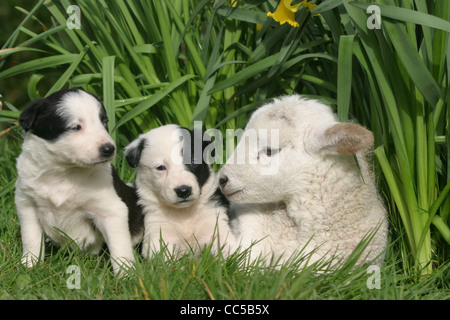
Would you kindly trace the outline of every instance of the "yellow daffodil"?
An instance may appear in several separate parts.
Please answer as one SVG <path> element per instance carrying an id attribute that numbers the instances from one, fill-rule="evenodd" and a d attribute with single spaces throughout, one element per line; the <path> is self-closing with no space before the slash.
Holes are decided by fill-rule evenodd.
<path id="1" fill-rule="evenodd" d="M 281 25 L 287 22 L 292 26 L 295 27 L 299 27 L 299 23 L 295 21 L 295 14 L 297 11 L 300 4 L 298 4 L 291 6 L 292 0 L 281 0 L 275 12 L 274 13 L 270 12 L 267 13 L 267 16 L 272 18 L 276 21 L 280 23 Z"/>
<path id="2" fill-rule="evenodd" d="M 309 9 L 310 11 L 311 13 L 316 6 L 317 8 L 317 4 L 313 4 L 307 1 L 308 0 L 304 0 L 300 3 L 298 3 L 302 6 Z M 318 16 L 320 14 L 317 14 L 314 16 Z"/>
<path id="3" fill-rule="evenodd" d="M 274 13 L 270 12 L 267 13 L 267 16 L 272 18 L 276 21 L 280 23 L 281 25 L 287 22 L 294 27 L 299 27 L 299 23 L 295 21 L 295 13 L 297 12 L 300 5 L 312 11 L 317 5 L 311 3 L 306 0 L 304 0 L 298 4 L 292 5 L 291 4 L 293 0 L 281 0 L 275 12 Z"/>

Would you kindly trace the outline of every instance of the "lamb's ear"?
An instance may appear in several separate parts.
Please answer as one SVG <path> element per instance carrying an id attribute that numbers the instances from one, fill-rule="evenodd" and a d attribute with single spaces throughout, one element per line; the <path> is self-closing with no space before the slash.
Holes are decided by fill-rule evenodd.
<path id="1" fill-rule="evenodd" d="M 139 138 L 135 140 L 125 148 L 125 157 L 128 164 L 133 168 L 137 168 L 138 165 L 141 157 L 142 151 L 144 148 L 146 142 L 145 138 Z"/>
<path id="2" fill-rule="evenodd" d="M 354 154 L 357 152 L 369 149 L 373 145 L 374 141 L 372 132 L 359 125 L 351 123 L 337 123 L 325 131 L 323 138 L 321 142 L 322 146 L 321 150 L 332 153 L 343 154 Z"/>
<path id="3" fill-rule="evenodd" d="M 41 111 L 42 107 L 45 103 L 46 102 L 44 98 L 39 99 L 34 101 L 26 107 L 20 115 L 19 118 L 19 123 L 24 130 L 28 131 L 32 128 L 35 121 L 38 115 Z"/>

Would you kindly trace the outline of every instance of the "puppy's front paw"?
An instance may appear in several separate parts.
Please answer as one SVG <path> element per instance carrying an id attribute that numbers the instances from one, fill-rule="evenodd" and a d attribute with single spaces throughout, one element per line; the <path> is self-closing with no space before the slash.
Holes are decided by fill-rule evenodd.
<path id="1" fill-rule="evenodd" d="M 122 278 L 129 278 L 135 271 L 136 270 L 135 263 L 134 259 L 118 258 L 113 261 L 113 268 L 115 275 L 117 275 L 119 279 Z"/>
<path id="2" fill-rule="evenodd" d="M 35 266 L 39 260 L 40 259 L 36 256 L 30 253 L 26 253 L 22 255 L 21 261 L 22 265 L 26 266 L 27 268 L 31 268 Z"/>

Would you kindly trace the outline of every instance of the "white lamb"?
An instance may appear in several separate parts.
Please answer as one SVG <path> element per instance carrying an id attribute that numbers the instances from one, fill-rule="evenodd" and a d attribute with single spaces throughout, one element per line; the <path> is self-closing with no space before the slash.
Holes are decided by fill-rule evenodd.
<path id="1" fill-rule="evenodd" d="M 385 208 L 379 200 L 373 176 L 366 160 L 367 150 L 373 146 L 373 136 L 371 132 L 359 125 L 351 123 L 339 123 L 336 116 L 329 107 L 315 100 L 310 100 L 294 95 L 279 98 L 257 110 L 252 116 L 236 149 L 221 170 L 220 182 L 223 193 L 233 202 L 238 204 L 235 211 L 236 216 L 232 222 L 232 230 L 245 248 L 257 241 L 252 247 L 252 258 L 261 255 L 273 261 L 284 262 L 293 254 L 303 249 L 302 253 L 311 252 L 309 263 L 322 259 L 336 259 L 336 261 L 348 258 L 362 239 L 371 234 L 373 237 L 357 264 L 369 263 L 382 264 L 387 241 L 388 225 Z"/>

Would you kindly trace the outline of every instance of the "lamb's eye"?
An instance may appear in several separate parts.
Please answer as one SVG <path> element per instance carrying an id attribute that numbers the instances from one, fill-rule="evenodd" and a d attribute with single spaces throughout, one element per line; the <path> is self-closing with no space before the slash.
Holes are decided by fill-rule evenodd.
<path id="1" fill-rule="evenodd" d="M 78 125 L 73 126 L 71 129 L 71 130 L 76 131 L 80 131 L 82 128 L 82 126 L 78 124 Z"/>
<path id="2" fill-rule="evenodd" d="M 270 157 L 276 154 L 281 150 L 277 149 L 266 148 L 265 152 L 268 157 Z"/>
<path id="3" fill-rule="evenodd" d="M 168 169 L 163 165 L 161 165 L 155 168 L 159 171 L 164 171 Z"/>

